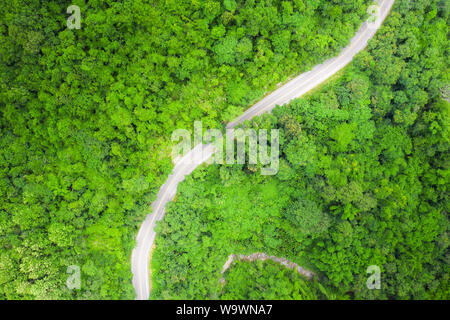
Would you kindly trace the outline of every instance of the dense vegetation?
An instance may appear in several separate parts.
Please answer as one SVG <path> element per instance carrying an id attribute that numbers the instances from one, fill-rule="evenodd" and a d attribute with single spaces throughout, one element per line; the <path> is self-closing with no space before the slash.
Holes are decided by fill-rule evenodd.
<path id="1" fill-rule="evenodd" d="M 220 271 L 229 254 L 245 254 L 261 252 L 289 259 L 318 273 L 322 286 L 337 293 L 334 297 L 365 299 L 450 299 L 448 198 L 449 172 L 449 134 L 450 108 L 448 86 L 449 64 L 448 11 L 442 2 L 398 0 L 386 21 L 366 50 L 359 54 L 339 79 L 328 83 L 311 95 L 297 100 L 247 124 L 257 129 L 279 128 L 281 156 L 279 173 L 274 176 L 262 176 L 252 165 L 214 165 L 200 167 L 180 186 L 176 201 L 170 204 L 165 218 L 158 226 L 159 235 L 152 260 L 153 278 L 153 298 L 215 298 L 220 292 Z M 230 268 L 234 291 L 226 291 L 229 296 L 262 297 L 257 284 L 279 282 L 278 270 L 264 272 L 265 279 L 250 277 L 255 283 L 246 282 L 253 292 L 245 291 L 236 282 L 261 266 Z M 371 290 L 366 287 L 367 269 L 371 264 L 381 267 L 381 290 Z"/>
<path id="2" fill-rule="evenodd" d="M 315 284 L 305 279 L 296 272 L 269 260 L 264 262 L 260 261 L 252 262 L 235 262 L 231 269 L 227 271 L 224 279 L 226 280 L 218 299 L 231 300 L 260 300 L 264 299 L 271 300 L 310 300 L 323 299 L 327 298 L 318 287 L 320 283 Z"/>
<path id="3" fill-rule="evenodd" d="M 0 299 L 71 298 L 134 298 L 131 282 L 130 256 L 138 226 L 150 209 L 155 192 L 171 170 L 169 136 L 175 128 L 190 128 L 195 120 L 201 120 L 210 127 L 219 127 L 242 111 L 252 102 L 292 74 L 300 72 L 336 53 L 345 45 L 365 17 L 369 0 L 344 1 L 310 0 L 195 1 L 129 0 L 53 1 L 11 0 L 0 3 L 0 295 Z M 80 30 L 66 28 L 66 9 L 71 4 L 80 5 L 82 18 Z M 81 290 L 70 290 L 65 287 L 69 265 L 81 266 Z"/>

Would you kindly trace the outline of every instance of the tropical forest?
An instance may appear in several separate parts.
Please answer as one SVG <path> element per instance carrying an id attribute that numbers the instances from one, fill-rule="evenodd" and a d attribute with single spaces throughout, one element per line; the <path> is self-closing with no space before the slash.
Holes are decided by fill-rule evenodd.
<path id="1" fill-rule="evenodd" d="M 130 300 L 137 298 L 162 300 L 450 300 L 449 204 L 450 168 L 450 80 L 449 1 L 432 0 L 70 0 L 7 0 L 0 2 L 0 300 Z M 193 131 L 195 121 L 201 121 L 204 129 L 217 129 L 225 133 L 227 125 L 274 91 L 290 85 L 298 76 L 325 77 L 316 67 L 339 58 L 359 43 L 358 30 L 366 30 L 377 2 L 385 16 L 363 49 L 318 85 L 299 97 L 290 89 L 293 98 L 236 125 L 257 132 L 278 132 L 279 154 L 277 174 L 263 175 L 261 163 L 200 163 L 176 185 L 168 183 L 179 165 L 172 156 L 172 133 L 178 129 Z M 80 283 L 70 286 L 71 270 L 75 270 Z M 372 267 L 380 277 L 373 284 L 369 280 Z M 252 150 L 246 145 L 245 160 Z"/>

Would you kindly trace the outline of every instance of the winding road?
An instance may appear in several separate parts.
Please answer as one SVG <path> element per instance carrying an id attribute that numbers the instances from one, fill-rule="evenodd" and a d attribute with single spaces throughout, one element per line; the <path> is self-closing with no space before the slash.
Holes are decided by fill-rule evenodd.
<path id="1" fill-rule="evenodd" d="M 372 22 L 365 22 L 351 40 L 348 46 L 344 48 L 338 56 L 328 60 L 309 71 L 298 76 L 273 92 L 244 112 L 240 117 L 228 124 L 225 128 L 230 129 L 241 123 L 254 117 L 270 111 L 278 105 L 283 105 L 288 103 L 293 99 L 300 97 L 329 78 L 348 64 L 356 54 L 365 48 L 368 42 L 375 34 L 388 14 L 395 0 L 377 0 L 378 12 L 376 20 Z M 157 198 L 152 204 L 153 212 L 147 216 L 140 228 L 136 240 L 136 246 L 133 250 L 131 258 L 131 265 L 133 276 L 132 282 L 136 292 L 136 300 L 147 300 L 150 296 L 148 271 L 150 250 L 156 236 L 154 229 L 155 224 L 164 217 L 166 204 L 174 198 L 179 183 L 189 174 L 202 163 L 209 159 L 214 153 L 214 145 L 196 145 L 189 153 L 177 161 L 172 173 L 161 187 L 158 193 Z"/>

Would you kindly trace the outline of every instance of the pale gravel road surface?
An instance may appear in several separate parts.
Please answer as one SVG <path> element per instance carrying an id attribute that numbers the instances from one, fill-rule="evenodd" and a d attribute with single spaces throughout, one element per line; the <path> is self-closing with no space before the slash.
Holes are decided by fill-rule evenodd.
<path id="1" fill-rule="evenodd" d="M 243 113 L 239 118 L 228 124 L 226 128 L 232 128 L 246 120 L 270 111 L 278 105 L 284 105 L 306 93 L 329 78 L 349 63 L 355 55 L 366 47 L 367 43 L 374 35 L 388 14 L 395 0 L 378 0 L 379 10 L 377 21 L 371 23 L 365 22 L 351 40 L 348 46 L 344 48 L 338 56 L 328 60 L 309 71 L 298 76 L 270 94 Z M 210 158 L 215 148 L 211 145 L 198 145 L 176 163 L 172 173 L 160 189 L 156 199 L 152 204 L 153 212 L 148 215 L 141 226 L 136 239 L 137 244 L 132 253 L 131 261 L 133 277 L 132 282 L 136 292 L 136 299 L 146 300 L 150 297 L 148 272 L 150 251 L 156 235 L 154 231 L 155 223 L 164 217 L 166 204 L 174 198 L 178 184 L 200 164 Z"/>

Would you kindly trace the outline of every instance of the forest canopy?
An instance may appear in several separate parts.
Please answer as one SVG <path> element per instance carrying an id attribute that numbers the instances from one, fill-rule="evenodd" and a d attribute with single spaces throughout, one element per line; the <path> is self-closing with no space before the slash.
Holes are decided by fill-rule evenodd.
<path id="1" fill-rule="evenodd" d="M 320 0 L 181 1 L 151 0 L 84 0 L 62 1 L 13 0 L 0 3 L 0 299 L 133 299 L 134 293 L 131 283 L 130 257 L 138 227 L 148 213 L 156 192 L 171 171 L 169 135 L 177 128 L 190 128 L 195 120 L 201 120 L 210 128 L 221 127 L 281 82 L 338 53 L 347 43 L 365 18 L 369 0 Z M 66 285 L 68 266 L 80 266 L 82 284 L 80 290 L 69 290 Z M 68 5 L 79 5 L 81 14 L 81 29 L 67 29 Z"/>
<path id="2" fill-rule="evenodd" d="M 255 129 L 280 129 L 280 170 L 276 176 L 263 176 L 250 165 L 212 165 L 199 168 L 179 186 L 178 197 L 169 206 L 164 220 L 159 223 L 155 250 L 152 257 L 153 290 L 152 299 L 213 299 L 221 294 L 221 268 L 230 254 L 249 254 L 260 251 L 272 256 L 283 257 L 313 271 L 320 280 L 320 286 L 334 299 L 449 299 L 449 226 L 448 213 L 450 104 L 448 97 L 449 69 L 448 10 L 440 1 L 395 1 L 392 11 L 365 51 L 359 53 L 339 78 L 330 81 L 312 93 L 244 124 Z M 239 264 L 229 269 L 230 287 L 224 286 L 226 298 L 264 298 L 268 282 L 280 296 L 291 295 L 292 287 L 277 288 L 285 282 L 287 271 L 262 266 L 259 262 L 254 265 Z M 381 272 L 381 290 L 371 290 L 366 284 L 369 266 L 378 266 Z"/>

